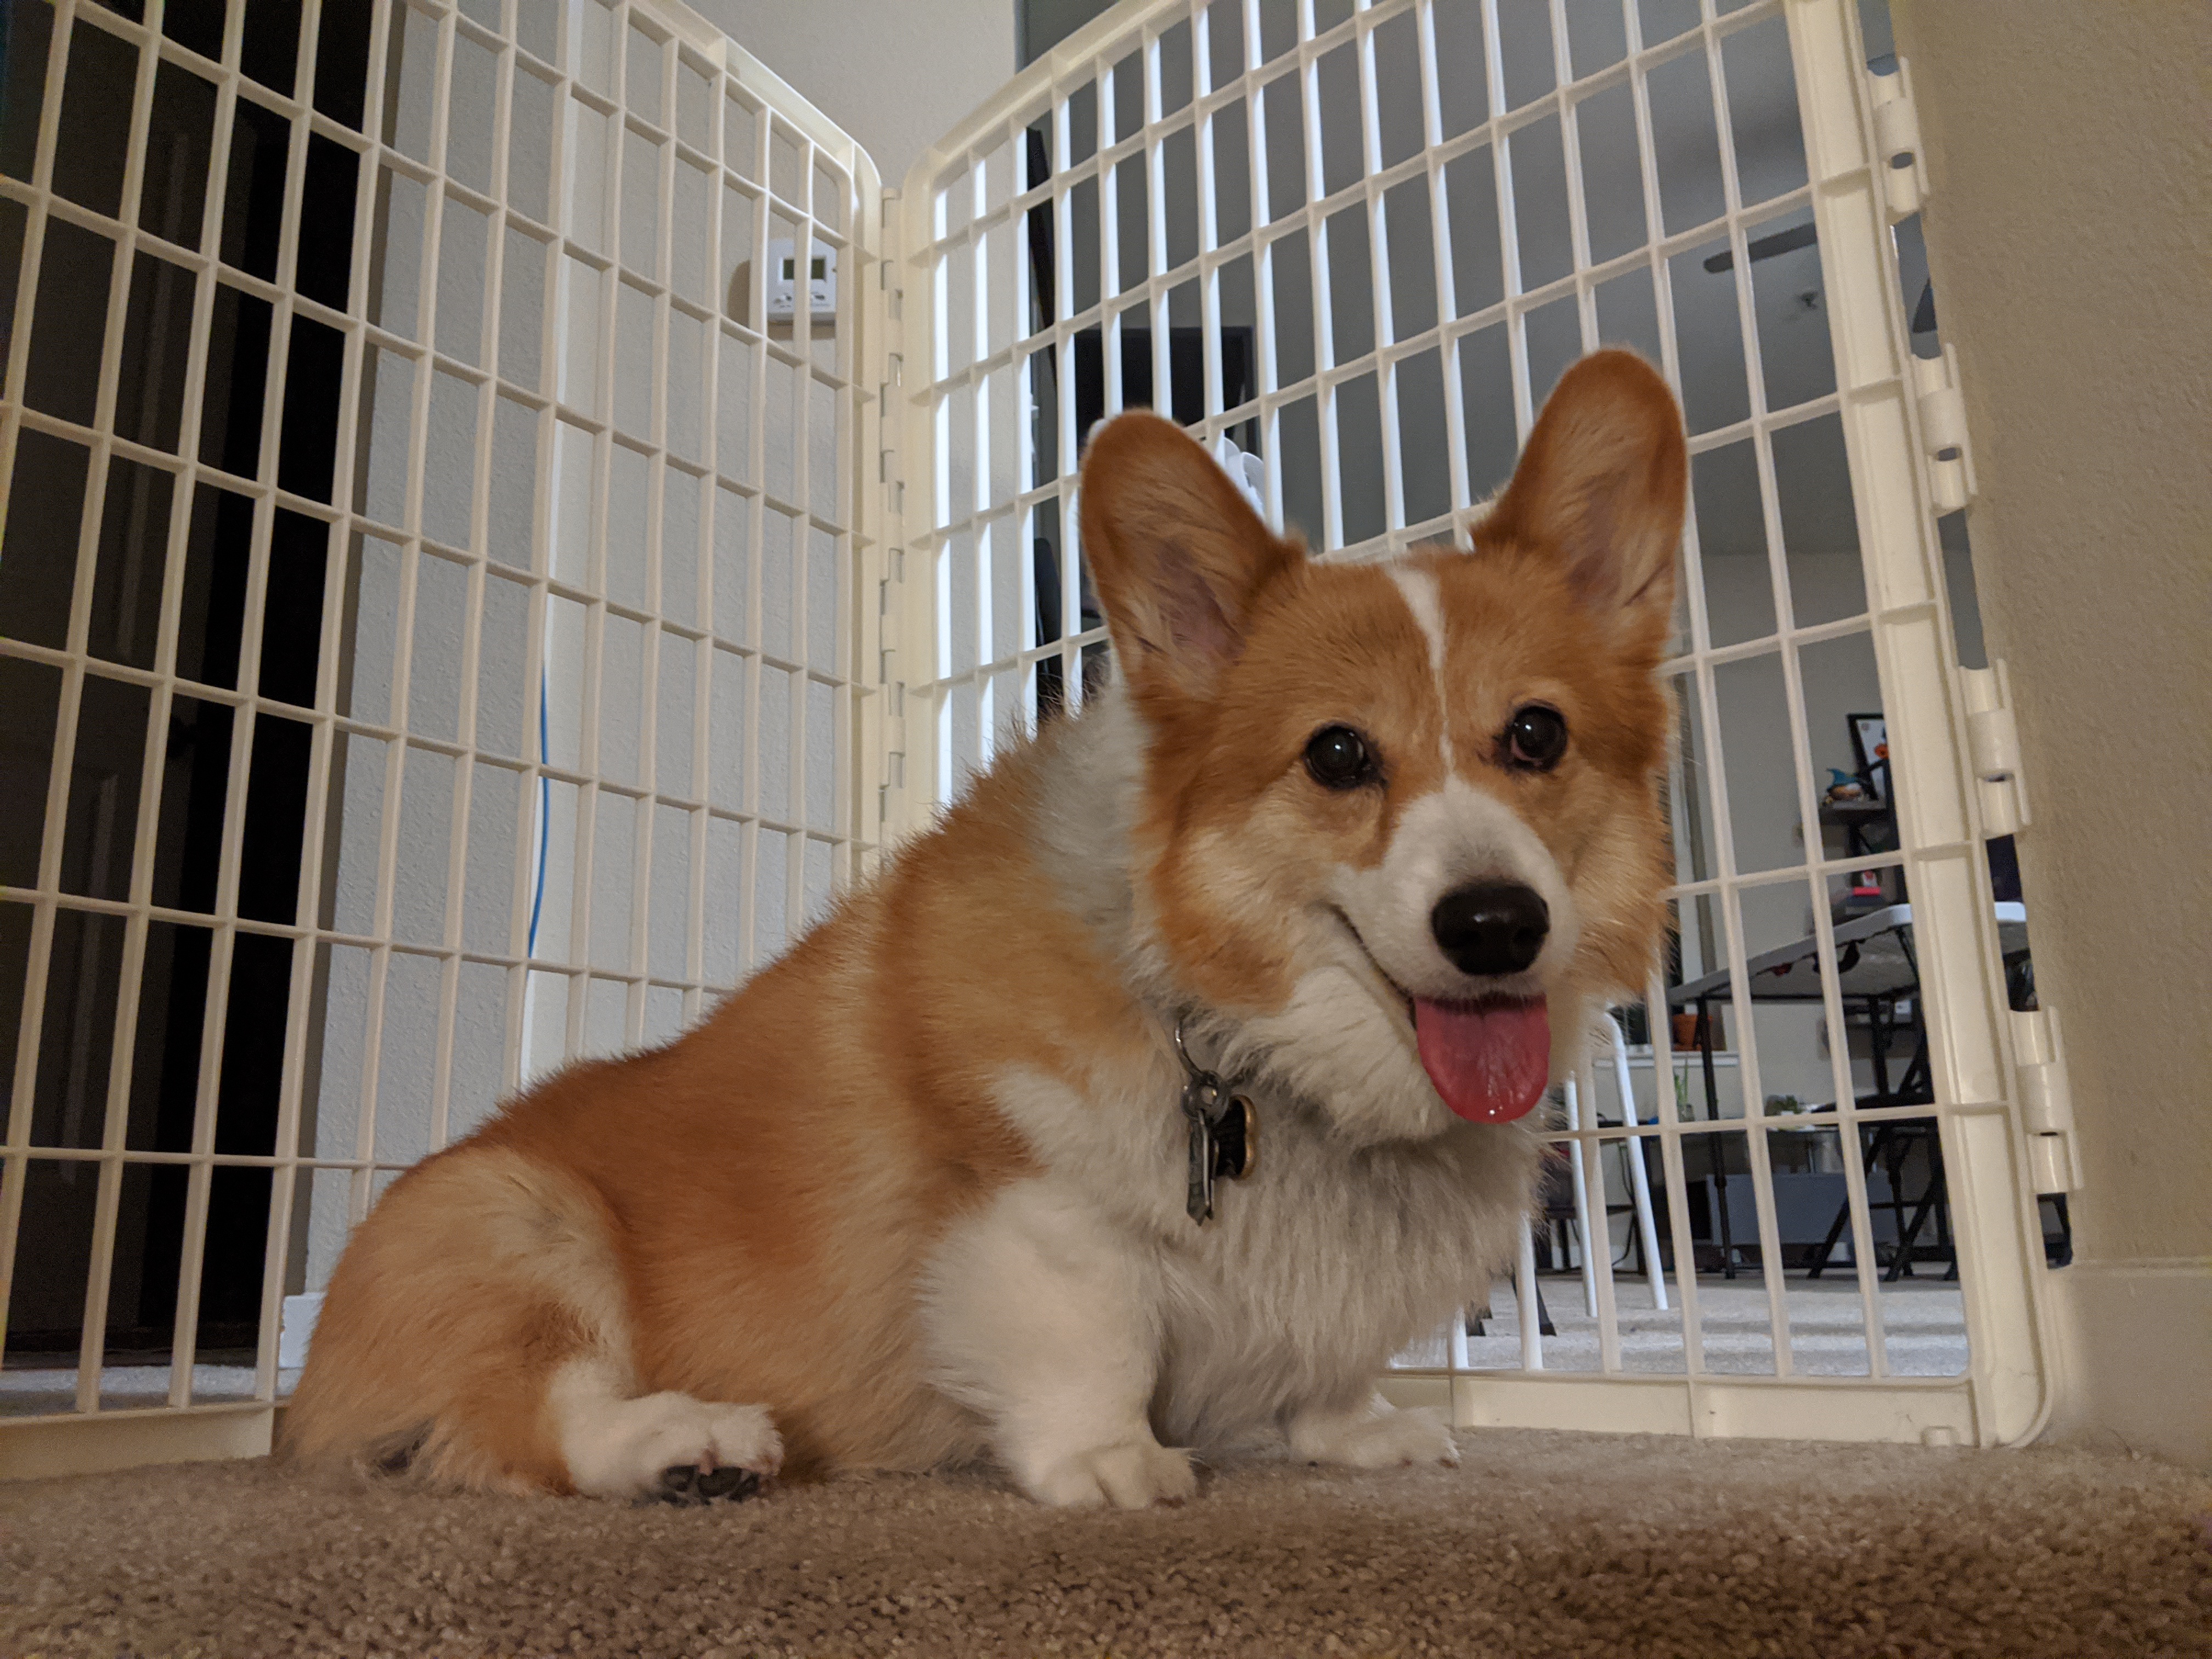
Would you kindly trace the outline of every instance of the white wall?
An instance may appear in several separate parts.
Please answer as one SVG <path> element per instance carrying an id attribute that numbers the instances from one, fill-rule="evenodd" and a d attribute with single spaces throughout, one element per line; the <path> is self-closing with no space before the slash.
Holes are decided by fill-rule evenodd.
<path id="1" fill-rule="evenodd" d="M 886 187 L 897 188 L 920 154 L 1014 73 L 1015 27 L 1012 0 L 688 0 L 693 8 L 732 37 L 858 140 L 875 161 Z"/>
<path id="2" fill-rule="evenodd" d="M 2033 823 L 2017 842 L 2042 1001 L 2058 1012 L 2068 1049 L 2085 1186 L 2073 1198 L 2078 1261 L 2050 1278 L 2072 1364 L 2053 1432 L 2081 1442 L 2143 1449 L 2212 1468 L 2212 1019 L 2207 1016 L 2207 939 L 2212 939 L 2212 675 L 2206 662 L 2212 636 L 2212 308 L 2205 304 L 2212 207 L 2212 132 L 2205 95 L 2212 10 L 2179 0 L 2107 7 L 2017 0 L 1994 28 L 1984 9 L 1897 0 L 1897 46 L 1911 64 L 1933 184 L 1926 235 L 1947 337 L 1957 343 L 1980 494 L 1969 514 L 1990 654 L 2010 664 Z"/>
<path id="3" fill-rule="evenodd" d="M 597 774 L 621 784 L 643 782 L 642 714 L 659 714 L 657 792 L 727 808 L 744 805 L 744 698 L 757 687 L 759 811 L 829 830 L 839 751 L 828 686 L 762 664 L 756 680 L 726 640 L 827 670 L 836 660 L 836 538 L 719 484 L 561 424 L 545 477 L 537 469 L 537 416 L 517 401 L 498 399 L 484 549 L 475 548 L 476 392 L 442 371 L 431 386 L 425 451 L 410 448 L 417 369 L 380 353 L 364 399 L 360 511 L 398 527 L 419 474 L 421 535 L 456 552 L 489 552 L 475 665 L 479 750 L 526 762 L 539 757 L 538 683 L 527 674 L 529 572 L 641 607 L 659 560 L 664 614 L 689 623 L 687 589 L 702 552 L 716 568 L 713 648 L 663 633 L 655 684 L 645 681 L 649 628 L 611 612 L 600 618 Z M 536 839 L 539 799 L 515 769 L 404 748 L 388 917 L 378 912 L 381 845 L 394 744 L 358 735 L 341 740 L 335 784 L 342 814 L 325 889 L 328 924 L 340 932 L 436 945 L 447 939 L 450 851 L 462 836 L 462 948 L 504 955 L 526 943 Z M 451 202 L 434 289 L 438 346 L 515 383 L 611 418 L 617 430 L 645 441 L 653 427 L 652 308 L 640 291 L 566 258 L 551 275 L 540 244 L 509 235 L 498 342 L 475 338 L 485 302 L 487 249 L 459 237 Z M 442 971 L 434 958 L 393 951 L 380 969 L 368 948 L 331 945 L 312 1134 L 318 1156 L 409 1162 L 431 1149 Z M 344 709 L 361 720 L 449 742 L 459 738 L 470 580 L 462 562 L 374 535 L 356 538 Z M 589 969 L 628 971 L 634 908 L 647 906 L 647 971 L 661 979 L 685 977 L 690 821 L 686 810 L 605 793 L 594 805 Z M 768 374 L 764 486 L 793 506 L 796 399 L 805 398 L 812 511 L 842 519 L 851 480 L 837 480 L 837 401 L 749 343 L 724 338 L 717 469 L 741 478 L 750 471 L 750 386 Z M 723 817 L 709 824 L 703 887 L 705 978 L 722 987 L 784 947 L 787 898 L 781 836 L 763 830 L 755 862 L 753 939 L 739 940 L 744 863 L 738 825 Z M 457 1139 L 489 1113 L 507 1088 L 508 974 L 495 965 L 459 963 L 446 1134 Z M 630 992 L 618 980 L 590 978 L 573 1035 L 569 976 L 531 975 L 520 1071 L 526 1082 L 576 1053 L 615 1053 L 630 1042 Z M 398 178 L 378 204 L 369 313 L 382 327 L 422 339 L 426 191 Z M 582 766 L 588 607 L 557 596 L 549 601 L 542 636 L 547 759 L 570 772 Z M 556 781 L 544 801 L 545 874 L 537 957 L 570 961 L 582 790 Z M 550 216 L 583 241 L 605 245 L 607 228 L 652 223 L 651 189 L 586 161 L 571 168 Z M 348 1176 L 316 1174 L 306 1231 L 305 1285 L 320 1289 L 348 1232 Z M 399 131 L 428 130 L 435 61 L 413 34 L 395 47 L 394 118 Z M 702 411 L 678 394 L 704 353 L 670 349 L 666 427 L 671 453 L 703 460 Z M 732 268 L 684 278 L 704 245 L 678 222 L 672 257 L 688 298 L 750 292 Z M 643 989 L 642 1040 L 663 1041 L 682 1025 L 685 994 L 664 984 Z M 712 743 L 706 780 L 690 778 L 695 674 L 709 674 Z M 805 842 L 801 892 L 809 914 L 828 902 L 829 845 Z M 794 695 L 804 696 L 807 801 L 787 802 Z M 615 333 L 614 386 L 597 384 L 603 324 Z M 634 859 L 646 836 L 653 849 L 648 890 L 632 892 Z M 839 344 L 827 323 L 815 329 L 815 362 L 834 369 Z M 544 167 L 509 182 L 517 200 L 544 199 Z M 621 235 L 624 268 L 651 261 L 651 240 Z M 606 490 L 605 548 L 592 547 L 595 495 Z M 757 586 L 761 640 L 749 642 L 745 597 Z M 811 609 L 808 640 L 792 637 L 801 585 Z M 714 500 L 712 548 L 699 547 L 702 498 Z M 662 505 L 660 546 L 647 539 L 656 489 Z M 373 1067 L 374 1132 L 359 1146 Z M 465 823 L 453 817 L 465 766 L 471 798 Z M 576 122 L 570 109 L 570 153 L 590 155 Z M 550 311 L 553 362 L 538 361 Z M 399 625 L 411 585 L 412 636 Z M 598 9 L 572 7 L 571 28 Z M 733 194 L 726 217 L 751 211 Z"/>

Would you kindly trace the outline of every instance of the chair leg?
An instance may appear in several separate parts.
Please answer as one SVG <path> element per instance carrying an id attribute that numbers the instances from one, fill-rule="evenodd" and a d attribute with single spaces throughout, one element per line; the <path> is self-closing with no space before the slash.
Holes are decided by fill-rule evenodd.
<path id="1" fill-rule="evenodd" d="M 1911 1263 L 1911 1232 L 1917 1231 L 1917 1221 L 1908 1227 L 1908 1202 L 1904 1193 L 1904 1165 L 1907 1150 L 1904 1135 L 1893 1133 L 1889 1139 L 1886 1157 L 1891 1194 L 1890 1207 L 1899 1237 L 1884 1282 L 1896 1282 L 1902 1277 L 1914 1277 Z"/>
<path id="2" fill-rule="evenodd" d="M 1807 1274 L 1808 1280 L 1818 1279 L 1828 1264 L 1832 1251 L 1849 1220 L 1849 1202 L 1846 1199 L 1812 1258 Z"/>
<path id="3" fill-rule="evenodd" d="M 1923 1197 L 1902 1230 L 1893 1258 L 1885 1278 L 1887 1282 L 1895 1282 L 1902 1276 L 1911 1275 L 1911 1253 L 1933 1206 L 1933 1200 Z"/>
<path id="4" fill-rule="evenodd" d="M 1535 1282 L 1532 1277 L 1540 1334 L 1546 1336 L 1556 1336 L 1557 1333 L 1544 1298 L 1540 1282 Z M 1466 1333 L 1471 1339 L 1485 1335 L 1485 1322 L 1494 1316 L 1491 1307 L 1486 1302 L 1481 1308 L 1466 1312 Z"/>
<path id="5" fill-rule="evenodd" d="M 1892 1263 L 1891 1276 L 1893 1279 L 1900 1269 L 1910 1273 L 1911 1250 L 1914 1248 L 1918 1234 L 1944 1200 L 1943 1171 L 1933 1142 L 1930 1146 L 1931 1171 L 1928 1183 L 1900 1237 L 1897 1260 Z M 1954 1247 L 1946 1279 L 1956 1278 L 1956 1252 Z M 1945 1230 L 1939 1222 L 1938 1237 L 1940 1241 Z"/>

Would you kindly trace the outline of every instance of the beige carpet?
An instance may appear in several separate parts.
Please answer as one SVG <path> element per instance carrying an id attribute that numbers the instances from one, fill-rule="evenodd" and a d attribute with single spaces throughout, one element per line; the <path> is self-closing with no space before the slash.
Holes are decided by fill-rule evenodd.
<path id="1" fill-rule="evenodd" d="M 625 1509 L 584 1501 L 466 1498 L 319 1486 L 263 1462 L 0 1486 L 0 1656 L 204 1655 L 248 1659 L 288 1655 L 972 1655 L 1130 1659 L 1146 1655 L 1418 1655 L 1725 1659 L 1730 1656 L 2142 1656 L 2212 1654 L 2212 1482 L 2160 1464 L 2061 1452 L 1989 1453 L 1493 1431 L 1462 1435 L 1465 1466 L 1352 1475 L 1259 1459 L 1215 1471 L 1198 1503 L 1139 1515 L 1046 1513 L 983 1476 L 859 1480 L 708 1510 Z"/>

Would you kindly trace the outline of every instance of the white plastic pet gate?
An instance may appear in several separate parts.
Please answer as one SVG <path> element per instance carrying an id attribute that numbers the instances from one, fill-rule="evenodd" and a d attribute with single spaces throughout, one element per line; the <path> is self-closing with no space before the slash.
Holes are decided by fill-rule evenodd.
<path id="1" fill-rule="evenodd" d="M 395 1172 L 472 1127 L 506 1091 L 570 1057 L 666 1037 L 784 944 L 875 849 L 881 799 L 859 782 L 872 675 L 878 495 L 854 483 L 877 425 L 875 300 L 880 190 L 871 161 L 779 81 L 684 8 L 638 3 L 97 7 L 12 8 L 2 216 L 21 255 L 1 441 L 13 461 L 1 599 L 13 810 L 43 800 L 43 826 L 10 839 L 2 899 L 13 1079 L 0 1295 L 11 1307 L 4 1457 L 19 1469 L 262 1448 L 319 1289 L 348 1231 Z M 784 264 L 823 267 L 821 298 L 790 305 Z"/>
<path id="2" fill-rule="evenodd" d="M 0 1455 L 20 1471 L 262 1449 L 321 1283 L 380 1186 L 563 1057 L 653 1042 L 695 1018 L 1015 733 L 1081 701 L 1107 651 L 1074 528 L 1079 440 L 1098 416 L 1144 402 L 1173 411 L 1330 557 L 1465 533 L 1565 364 L 1601 341 L 1641 347 L 1683 393 L 1696 468 L 1678 653 L 1677 948 L 1644 1008 L 1565 1093 L 1560 1170 L 1518 1272 L 1391 1374 L 1389 1390 L 1474 1422 L 1999 1443 L 2032 1434 L 2045 1405 L 2036 1191 L 2066 1186 L 2062 1099 L 2008 1082 L 2015 1038 L 2051 1060 L 2046 1016 L 2004 1014 L 2019 910 L 1995 906 L 1980 836 L 2011 828 L 1998 678 L 1959 671 L 1936 513 L 1964 499 L 1939 359 L 1912 356 L 1891 232 L 1921 189 L 1900 76 L 1876 76 L 1844 0 L 1178 0 L 1116 9 L 1016 78 L 886 196 L 858 147 L 699 18 L 665 0 L 498 0 L 192 9 L 64 3 L 15 10 L 0 149 L 0 230 L 21 243 L 0 442 L 11 483 L 0 592 L 10 797 L 45 815 L 0 846 L 0 970 L 18 1000 L 6 1156 Z M 1881 798 L 1824 804 L 1827 768 Z"/>
<path id="3" fill-rule="evenodd" d="M 1899 76 L 1871 76 L 1857 16 L 1840 0 L 1726 3 L 1174 0 L 1117 9 L 1051 52 L 924 158 L 899 203 L 905 531 L 894 820 L 920 823 L 1013 734 L 1081 697 L 1106 643 L 1083 577 L 1073 490 L 1080 437 L 1098 413 L 1148 403 L 1193 428 L 1253 487 L 1268 516 L 1333 556 L 1370 557 L 1465 531 L 1505 477 L 1546 392 L 1570 361 L 1603 342 L 1640 347 L 1681 392 L 1695 480 L 1674 679 L 1684 714 L 1674 811 L 1678 949 L 1630 1044 L 1615 1034 L 1568 1091 L 1546 1224 L 1487 1307 L 1401 1359 L 1393 1395 L 1448 1407 L 1459 1422 L 1996 1442 L 2029 1433 L 2042 1405 L 2033 1285 L 2043 1249 L 2006 1077 L 2000 957 L 2021 952 L 2017 907 L 1995 907 L 1980 839 L 2012 787 L 1996 765 L 1973 767 L 1936 513 L 1964 501 L 1956 430 L 1933 431 L 1945 367 L 1911 356 L 1890 226 L 1917 209 L 1920 168 Z M 1881 1045 L 1868 1024 L 1917 1020 L 1931 1036 L 1921 1076 Z M 1828 769 L 1865 774 L 1881 799 L 1822 807 Z M 1892 808 L 1904 850 L 1870 851 L 1864 823 Z M 1956 1282 L 1905 1283 L 1921 1255 L 1955 1261 Z M 1706 1017 L 1696 1052 L 1669 1038 L 1701 991 Z M 1538 1255 L 1571 1267 L 1538 1310 Z"/>

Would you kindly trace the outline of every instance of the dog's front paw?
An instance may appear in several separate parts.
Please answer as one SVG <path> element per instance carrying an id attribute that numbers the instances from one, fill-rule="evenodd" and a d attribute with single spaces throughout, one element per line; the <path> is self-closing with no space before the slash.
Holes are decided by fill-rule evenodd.
<path id="1" fill-rule="evenodd" d="M 1032 1498 L 1050 1506 L 1075 1508 L 1111 1505 L 1125 1509 L 1142 1509 L 1155 1504 L 1181 1504 L 1195 1495 L 1198 1481 L 1187 1452 L 1164 1448 L 1148 1437 L 1087 1449 L 1060 1459 L 1023 1484 Z"/>
<path id="2" fill-rule="evenodd" d="M 1287 1437 L 1293 1453 L 1310 1461 L 1370 1468 L 1433 1462 L 1455 1467 L 1461 1459 L 1452 1433 L 1433 1413 L 1425 1409 L 1395 1409 L 1379 1401 L 1352 1412 L 1311 1413 L 1301 1415 L 1291 1423 Z"/>

